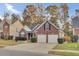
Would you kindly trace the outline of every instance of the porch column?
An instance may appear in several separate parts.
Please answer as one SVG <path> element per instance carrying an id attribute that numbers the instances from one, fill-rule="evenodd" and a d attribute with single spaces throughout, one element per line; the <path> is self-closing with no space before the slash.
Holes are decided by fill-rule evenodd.
<path id="1" fill-rule="evenodd" d="M 46 43 L 48 43 L 48 32 L 46 32 Z"/>
<path id="2" fill-rule="evenodd" d="M 33 36 L 34 38 L 34 34 L 33 32 Z"/>
<path id="3" fill-rule="evenodd" d="M 28 41 L 28 34 L 26 36 Z"/>

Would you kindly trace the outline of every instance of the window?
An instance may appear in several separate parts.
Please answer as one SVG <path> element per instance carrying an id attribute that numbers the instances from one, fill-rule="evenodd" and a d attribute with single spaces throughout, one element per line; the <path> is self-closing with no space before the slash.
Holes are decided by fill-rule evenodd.
<path id="1" fill-rule="evenodd" d="M 25 33 L 23 32 L 21 32 L 20 35 L 22 37 L 24 37 Z"/>
<path id="2" fill-rule="evenodd" d="M 51 30 L 51 25 L 49 23 L 45 23 L 47 24 L 44 24 L 44 30 Z"/>
<path id="3" fill-rule="evenodd" d="M 6 29 L 9 27 L 6 25 L 5 28 Z"/>
<path id="4" fill-rule="evenodd" d="M 49 30 L 49 23 L 46 23 L 45 28 L 47 30 Z"/>
<path id="5" fill-rule="evenodd" d="M 19 32 L 19 30 L 20 29 L 16 28 L 16 32 Z"/>
<path id="6" fill-rule="evenodd" d="M 16 32 L 18 32 L 17 28 L 16 27 Z"/>

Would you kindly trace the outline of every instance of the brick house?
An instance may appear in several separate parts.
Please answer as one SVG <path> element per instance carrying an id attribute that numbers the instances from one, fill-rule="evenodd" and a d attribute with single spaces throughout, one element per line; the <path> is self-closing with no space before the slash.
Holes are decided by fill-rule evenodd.
<path id="1" fill-rule="evenodd" d="M 10 24 L 10 36 L 13 36 L 15 40 L 15 37 L 19 36 L 19 33 L 20 31 L 23 27 L 22 23 L 18 20 L 17 19 L 14 23 Z"/>
<path id="2" fill-rule="evenodd" d="M 57 41 L 59 34 L 59 28 L 53 24 L 50 20 L 47 20 L 45 21 L 34 30 L 34 32 L 37 38 L 37 42 L 42 43 L 57 43 Z"/>
<path id="3" fill-rule="evenodd" d="M 72 23 L 73 31 L 73 35 L 78 35 L 79 37 L 79 17 L 77 16 L 72 18 Z"/>
<path id="4" fill-rule="evenodd" d="M 5 38 L 8 38 L 10 31 L 10 26 L 7 20 L 5 18 L 3 21 L 3 34 Z"/>
<path id="5" fill-rule="evenodd" d="M 3 23 L 2 25 L 3 22 L 1 20 L 0 25 L 0 39 L 3 34 Z"/>

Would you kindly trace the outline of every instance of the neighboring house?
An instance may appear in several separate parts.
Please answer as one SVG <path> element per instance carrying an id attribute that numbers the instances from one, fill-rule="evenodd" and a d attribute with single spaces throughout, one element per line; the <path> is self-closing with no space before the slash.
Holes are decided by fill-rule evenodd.
<path id="1" fill-rule="evenodd" d="M 34 32 L 33 31 L 40 25 L 36 24 L 32 24 L 29 26 L 25 25 L 21 30 L 19 33 L 21 37 L 22 36 L 23 36 L 27 38 L 27 40 L 32 39 L 30 38 L 34 36 Z"/>
<path id="2" fill-rule="evenodd" d="M 47 20 L 45 21 L 34 30 L 33 33 L 35 33 L 35 34 L 37 38 L 37 42 L 42 43 L 57 43 L 57 41 L 59 34 L 59 28 L 53 24 L 50 20 Z"/>
<path id="3" fill-rule="evenodd" d="M 27 40 L 31 38 L 30 32 L 31 34 L 32 32 L 32 30 L 26 25 L 20 30 L 19 35 L 21 37 L 26 37 Z"/>
<path id="4" fill-rule="evenodd" d="M 23 27 L 22 23 L 18 20 L 17 21 L 10 25 L 10 34 L 12 37 L 13 35 L 15 39 L 16 36 L 19 36 L 19 33 L 20 31 Z"/>
<path id="5" fill-rule="evenodd" d="M 73 35 L 79 35 L 79 17 L 77 16 L 73 18 L 72 19 L 72 23 L 73 31 Z"/>
<path id="6" fill-rule="evenodd" d="M 26 37 L 27 38 L 26 34 L 27 36 L 25 29 L 21 29 L 19 32 L 19 36 L 22 37 Z"/>
<path id="7" fill-rule="evenodd" d="M 3 33 L 3 24 L 1 20 L 0 25 L 0 39 Z"/>
<path id="8" fill-rule="evenodd" d="M 8 21 L 5 17 L 4 19 L 0 21 L 0 38 L 2 36 L 6 38 L 8 38 L 10 31 L 10 24 L 9 19 Z"/>
<path id="9" fill-rule="evenodd" d="M 3 21 L 3 34 L 5 38 L 8 38 L 10 31 L 10 25 L 5 18 Z"/>

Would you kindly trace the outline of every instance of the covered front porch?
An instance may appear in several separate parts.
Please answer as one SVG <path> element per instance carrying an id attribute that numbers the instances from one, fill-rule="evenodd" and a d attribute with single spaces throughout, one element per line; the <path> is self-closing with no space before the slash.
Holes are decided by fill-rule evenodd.
<path id="1" fill-rule="evenodd" d="M 33 37 L 36 37 L 35 33 L 29 32 L 31 33 L 27 33 L 27 40 L 29 40 Z"/>

